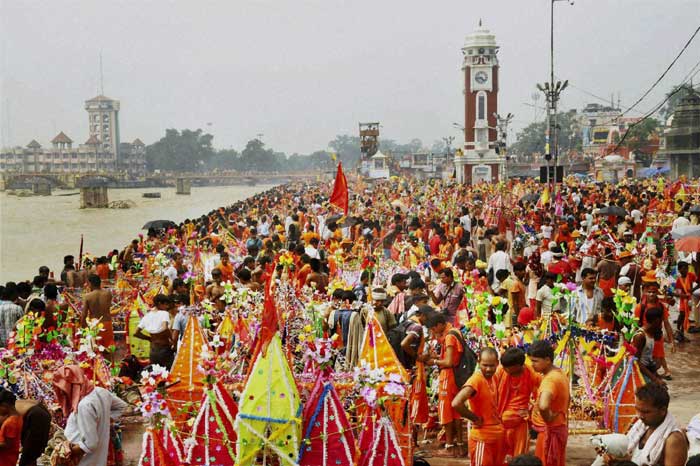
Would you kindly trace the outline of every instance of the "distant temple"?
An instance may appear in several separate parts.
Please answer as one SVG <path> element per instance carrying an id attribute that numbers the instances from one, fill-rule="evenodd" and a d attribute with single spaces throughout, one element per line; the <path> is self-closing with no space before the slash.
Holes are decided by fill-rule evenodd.
<path id="1" fill-rule="evenodd" d="M 691 87 L 688 87 L 684 96 L 667 122 L 667 127 L 664 133 L 664 146 L 659 154 L 669 159 L 670 174 L 673 179 L 683 175 L 689 178 L 700 177 L 700 94 Z"/>
<path id="2" fill-rule="evenodd" d="M 0 154 L 0 172 L 39 173 L 125 173 L 131 177 L 140 177 L 146 174 L 145 144 L 138 138 L 131 143 L 120 143 L 119 118 L 120 102 L 101 95 L 85 101 L 85 108 L 88 113 L 89 125 L 89 136 L 85 143 L 74 147 L 74 141 L 62 131 L 50 141 L 51 147 L 43 148 L 41 144 L 34 139 L 24 148 L 20 147 L 4 150 Z"/>

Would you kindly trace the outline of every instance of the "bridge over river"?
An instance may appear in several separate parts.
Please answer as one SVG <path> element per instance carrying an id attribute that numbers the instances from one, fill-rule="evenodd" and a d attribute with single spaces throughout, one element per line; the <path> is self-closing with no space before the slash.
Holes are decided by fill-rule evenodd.
<path id="1" fill-rule="evenodd" d="M 103 186 L 117 188 L 146 187 L 166 187 L 175 186 L 178 179 L 186 180 L 193 186 L 216 186 L 270 184 L 281 184 L 296 181 L 315 181 L 323 173 L 314 171 L 300 173 L 296 172 L 285 173 L 271 172 L 233 172 L 158 174 L 153 174 L 140 179 L 129 178 L 126 174 L 107 172 L 73 173 L 69 172 L 54 173 L 46 172 L 4 172 L 0 174 L 0 191 L 19 189 L 31 189 L 39 185 L 45 185 L 52 188 L 72 189 L 86 187 Z"/>

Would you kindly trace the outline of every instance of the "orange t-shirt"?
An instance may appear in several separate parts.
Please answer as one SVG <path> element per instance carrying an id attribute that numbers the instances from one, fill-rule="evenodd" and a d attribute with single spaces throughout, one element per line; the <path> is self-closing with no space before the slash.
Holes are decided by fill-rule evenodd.
<path id="1" fill-rule="evenodd" d="M 221 271 L 223 281 L 229 281 L 233 282 L 234 280 L 234 271 L 233 264 L 229 263 L 228 265 L 223 265 L 225 264 L 221 263 L 216 267 Z"/>
<path id="2" fill-rule="evenodd" d="M 109 278 L 110 273 L 110 269 L 108 264 L 100 264 L 96 266 L 96 273 L 100 278 L 102 280 L 108 280 Z"/>
<path id="3" fill-rule="evenodd" d="M 505 427 L 509 427 L 509 424 L 519 424 L 525 420 L 517 413 L 521 410 L 529 410 L 530 406 L 530 401 L 537 392 L 542 376 L 534 371 L 531 366 L 525 365 L 522 373 L 518 376 L 512 376 L 506 373 L 500 365 L 496 374 L 499 385 L 499 412 Z"/>
<path id="4" fill-rule="evenodd" d="M 480 371 L 476 371 L 468 380 L 465 385 L 471 387 L 476 392 L 468 401 L 470 410 L 475 414 L 482 418 L 484 424 L 480 427 L 472 426 L 470 433 L 470 438 L 486 442 L 501 441 L 504 431 L 498 412 L 498 381 L 495 374 L 491 379 L 487 380 Z"/>
<path id="5" fill-rule="evenodd" d="M 570 399 L 569 384 L 569 380 L 560 369 L 553 369 L 543 377 L 539 387 L 538 396 L 545 392 L 552 394 L 550 408 L 553 412 L 557 413 L 555 418 L 547 424 L 552 427 L 566 424 L 567 420 L 567 416 Z"/>
<path id="6" fill-rule="evenodd" d="M 21 416 L 14 415 L 7 418 L 0 428 L 0 442 L 5 443 L 6 447 L 0 450 L 0 466 L 10 465 L 14 466 L 18 461 L 21 445 L 21 435 L 23 424 L 23 420 Z"/>

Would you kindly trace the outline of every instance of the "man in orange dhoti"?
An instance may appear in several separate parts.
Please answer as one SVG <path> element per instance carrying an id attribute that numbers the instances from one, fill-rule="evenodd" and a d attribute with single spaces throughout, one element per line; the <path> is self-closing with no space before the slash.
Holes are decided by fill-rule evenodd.
<path id="1" fill-rule="evenodd" d="M 495 375 L 498 367 L 498 353 L 492 347 L 486 347 L 480 352 L 479 363 L 480 370 L 471 376 L 454 399 L 452 405 L 460 414 L 471 422 L 471 428 L 468 442 L 470 462 L 471 466 L 503 466 L 503 443 L 505 432 L 498 413 L 498 381 Z"/>
<path id="2" fill-rule="evenodd" d="M 554 353 L 552 346 L 546 341 L 541 340 L 532 344 L 528 352 L 534 370 L 543 375 L 538 391 L 538 396 L 536 407 L 544 423 L 544 432 L 538 436 L 535 453 L 542 461 L 544 466 L 566 466 L 566 448 L 568 436 L 567 414 L 570 400 L 569 381 L 565 374 L 553 365 Z"/>
<path id="3" fill-rule="evenodd" d="M 537 391 L 541 378 L 531 367 L 525 365 L 525 354 L 521 349 L 513 347 L 508 349 L 501 357 L 501 365 L 496 374 L 499 392 L 499 414 L 505 430 L 504 453 L 506 462 L 514 457 L 528 452 L 530 439 L 528 422 L 531 400 Z"/>

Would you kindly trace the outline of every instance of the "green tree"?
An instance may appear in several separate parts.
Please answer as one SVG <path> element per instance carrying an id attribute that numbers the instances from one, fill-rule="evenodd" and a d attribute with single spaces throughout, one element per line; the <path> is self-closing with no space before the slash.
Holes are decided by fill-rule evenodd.
<path id="1" fill-rule="evenodd" d="M 638 162 L 645 166 L 650 165 L 654 151 L 650 147 L 652 138 L 657 135 L 661 124 L 657 119 L 652 118 L 648 118 L 631 127 L 628 131 L 624 140 L 624 145 L 634 152 Z"/>
<path id="2" fill-rule="evenodd" d="M 545 145 L 545 140 L 546 122 L 542 121 L 540 122 L 535 122 L 530 124 L 517 133 L 516 137 L 516 141 L 511 147 L 511 152 L 522 155 L 528 156 L 534 153 L 544 153 Z"/>
<path id="3" fill-rule="evenodd" d="M 659 112 L 662 118 L 662 122 L 666 122 L 669 117 L 673 114 L 676 108 L 680 102 L 686 95 L 688 90 L 692 89 L 689 84 L 675 85 L 666 95 L 668 101 L 664 105 Z"/>
<path id="4" fill-rule="evenodd" d="M 528 156 L 534 153 L 539 153 L 544 154 L 545 150 L 545 135 L 547 127 L 546 121 L 532 123 L 524 128 L 518 133 L 516 141 L 511 147 L 510 152 Z M 570 111 L 557 114 L 558 136 L 558 143 L 560 156 L 567 154 L 571 150 L 581 150 L 582 142 L 580 130 L 577 119 L 577 115 L 575 109 Z"/>
<path id="5" fill-rule="evenodd" d="M 184 129 L 180 131 L 173 129 L 167 129 L 165 136 L 155 143 L 147 146 L 146 151 L 147 166 L 151 170 L 183 171 L 190 172 L 203 169 L 205 164 L 209 162 L 214 153 L 212 146 L 213 136 L 199 129 L 195 130 Z"/>
<path id="6" fill-rule="evenodd" d="M 208 170 L 237 170 L 240 166 L 240 155 L 235 149 L 223 149 L 225 150 L 220 150 L 213 154 L 206 166 Z"/>
<path id="7" fill-rule="evenodd" d="M 334 150 L 338 155 L 339 159 L 343 162 L 344 166 L 350 167 L 355 165 L 359 162 L 361 154 L 360 147 L 360 140 L 359 136 L 341 135 L 337 135 L 335 139 L 329 142 L 328 146 Z"/>
<path id="8" fill-rule="evenodd" d="M 282 168 L 280 164 L 280 159 L 277 153 L 270 149 L 266 149 L 264 143 L 258 139 L 253 139 L 248 142 L 245 149 L 241 152 L 240 169 L 246 171 L 276 171 Z"/>

